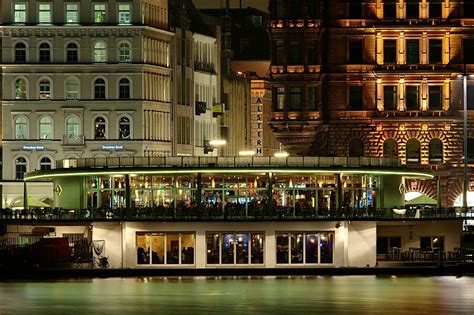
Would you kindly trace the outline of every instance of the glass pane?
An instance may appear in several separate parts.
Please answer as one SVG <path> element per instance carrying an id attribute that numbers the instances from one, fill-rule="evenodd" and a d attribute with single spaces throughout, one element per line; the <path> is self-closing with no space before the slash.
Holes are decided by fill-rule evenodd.
<path id="1" fill-rule="evenodd" d="M 288 234 L 277 234 L 276 239 L 277 247 L 276 252 L 277 264 L 287 264 L 289 261 L 289 245 Z"/>
<path id="2" fill-rule="evenodd" d="M 251 259 L 251 263 L 254 264 L 263 264 L 263 252 L 264 248 L 263 246 L 264 238 L 263 234 L 252 234 L 251 245 L 251 255 L 252 255 Z"/>
<path id="3" fill-rule="evenodd" d="M 306 263 L 318 263 L 318 235 L 316 234 L 307 234 L 306 237 Z"/>
<path id="4" fill-rule="evenodd" d="M 376 253 L 379 254 L 389 254 L 388 245 L 388 237 L 377 237 L 377 246 L 376 244 L 377 249 Z"/>
<path id="5" fill-rule="evenodd" d="M 444 237 L 442 236 L 435 236 L 437 237 L 433 237 L 432 243 L 433 247 L 433 250 L 437 250 L 444 251 Z"/>
<path id="6" fill-rule="evenodd" d="M 234 262 L 234 251 L 235 235 L 233 234 L 223 234 L 222 249 L 222 264 L 233 264 Z"/>
<path id="7" fill-rule="evenodd" d="M 151 263 L 154 264 L 164 264 L 164 245 L 165 235 L 163 234 L 152 234 L 151 239 L 152 237 L 152 258 Z"/>
<path id="8" fill-rule="evenodd" d="M 167 248 L 166 246 L 167 252 L 167 264 L 178 264 L 179 262 L 179 234 L 167 234 Z"/>
<path id="9" fill-rule="evenodd" d="M 432 250 L 431 245 L 431 237 L 420 237 L 420 247 L 422 251 L 430 251 Z"/>
<path id="10" fill-rule="evenodd" d="M 303 234 L 291 234 L 291 263 L 303 263 L 303 243 L 304 245 L 303 238 Z"/>
<path id="11" fill-rule="evenodd" d="M 150 262 L 149 249 L 150 239 L 148 234 L 137 234 L 137 264 L 149 264 Z"/>
<path id="12" fill-rule="evenodd" d="M 248 248 L 249 242 L 249 235 L 247 234 L 236 234 L 236 263 L 239 264 L 248 264 L 249 262 L 249 250 L 248 252 L 249 246 Z"/>
<path id="13" fill-rule="evenodd" d="M 333 263 L 333 240 L 334 234 L 330 232 L 320 233 L 320 243 L 321 263 Z"/>
<path id="14" fill-rule="evenodd" d="M 181 264 L 194 264 L 195 241 L 195 235 L 193 234 L 182 234 L 181 237 L 181 249 L 182 247 L 181 256 Z"/>
<path id="15" fill-rule="evenodd" d="M 207 234 L 207 264 L 219 264 L 219 234 L 215 233 L 217 234 Z"/>

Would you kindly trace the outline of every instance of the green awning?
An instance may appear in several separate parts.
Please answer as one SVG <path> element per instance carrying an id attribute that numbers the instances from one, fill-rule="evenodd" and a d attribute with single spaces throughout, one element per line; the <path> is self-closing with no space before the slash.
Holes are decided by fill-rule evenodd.
<path id="1" fill-rule="evenodd" d="M 47 208 L 51 206 L 48 204 L 30 197 L 27 197 L 27 206 L 30 208 Z M 13 202 L 10 206 L 12 208 L 24 208 L 24 198 L 22 197 Z"/>
<path id="2" fill-rule="evenodd" d="M 408 205 L 432 205 L 436 206 L 437 205 L 437 201 L 423 194 L 411 200 L 406 202 L 405 204 Z"/>

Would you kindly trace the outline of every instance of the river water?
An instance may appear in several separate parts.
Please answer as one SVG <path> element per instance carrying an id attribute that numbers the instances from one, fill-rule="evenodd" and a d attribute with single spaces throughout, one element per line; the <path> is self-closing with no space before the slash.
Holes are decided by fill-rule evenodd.
<path id="1" fill-rule="evenodd" d="M 52 282 L 0 282 L 0 314 L 163 314 L 301 314 L 336 313 L 359 314 L 375 313 L 386 314 L 398 313 L 421 314 L 450 314 L 455 313 L 474 314 L 474 277 L 415 277 L 333 276 L 331 277 L 282 277 L 222 278 L 117 278 L 56 281 Z"/>

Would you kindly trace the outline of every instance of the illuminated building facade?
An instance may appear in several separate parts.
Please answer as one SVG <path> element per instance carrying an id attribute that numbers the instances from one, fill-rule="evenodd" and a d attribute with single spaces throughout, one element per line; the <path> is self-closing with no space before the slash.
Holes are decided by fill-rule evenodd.
<path id="1" fill-rule="evenodd" d="M 270 4 L 271 19 L 268 25 L 272 47 L 271 79 L 273 90 L 273 111 L 270 123 L 278 141 L 284 144 L 285 148 L 297 155 L 336 156 L 398 157 L 403 165 L 433 169 L 440 180 L 441 186 L 437 187 L 436 181 L 429 182 L 406 181 L 406 192 L 419 192 L 434 198 L 438 188 L 443 192 L 442 206 L 460 205 L 459 197 L 462 193 L 463 163 L 463 110 L 462 73 L 473 71 L 474 33 L 471 28 L 474 6 L 469 2 L 444 0 L 422 1 L 400 0 L 346 1 L 272 0 Z M 473 109 L 474 82 L 468 82 L 468 163 L 473 162 L 474 144 L 471 109 Z"/>

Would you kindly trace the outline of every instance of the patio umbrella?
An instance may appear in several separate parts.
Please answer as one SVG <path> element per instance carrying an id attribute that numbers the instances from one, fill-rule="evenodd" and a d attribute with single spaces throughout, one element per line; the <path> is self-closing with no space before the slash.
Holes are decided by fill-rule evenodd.
<path id="1" fill-rule="evenodd" d="M 29 208 L 46 208 L 51 206 L 48 204 L 30 197 L 27 197 L 27 204 Z M 21 197 L 15 201 L 9 206 L 12 208 L 23 208 L 25 203 L 23 202 L 25 201 L 23 197 Z"/>
<path id="2" fill-rule="evenodd" d="M 437 201 L 423 194 L 411 200 L 406 202 L 406 205 L 432 205 L 436 206 L 437 205 Z"/>

